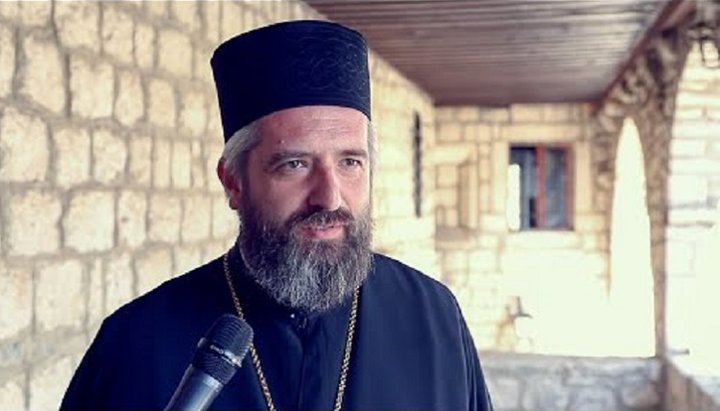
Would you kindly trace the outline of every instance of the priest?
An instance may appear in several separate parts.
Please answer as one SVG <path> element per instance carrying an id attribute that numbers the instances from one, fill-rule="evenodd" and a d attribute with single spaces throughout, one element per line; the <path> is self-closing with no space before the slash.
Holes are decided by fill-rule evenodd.
<path id="1" fill-rule="evenodd" d="M 243 317 L 255 331 L 251 353 L 211 406 L 217 410 L 492 410 L 476 349 L 455 298 L 446 287 L 403 263 L 371 251 L 371 182 L 375 157 L 375 137 L 371 125 L 370 90 L 366 42 L 358 32 L 332 22 L 294 21 L 267 26 L 232 38 L 218 47 L 211 60 L 216 85 L 226 146 L 216 168 L 231 208 L 237 211 L 240 228 L 236 243 L 223 256 L 162 285 L 117 310 L 105 320 L 70 383 L 62 403 L 63 410 L 158 410 L 166 407 L 200 339 L 218 316 L 228 312 Z"/>

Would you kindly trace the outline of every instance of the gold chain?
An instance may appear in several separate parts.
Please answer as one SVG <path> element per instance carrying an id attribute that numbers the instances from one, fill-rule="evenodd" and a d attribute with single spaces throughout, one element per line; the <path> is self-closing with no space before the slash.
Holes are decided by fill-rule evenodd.
<path id="1" fill-rule="evenodd" d="M 357 312 L 359 296 L 359 289 L 355 289 L 354 293 L 349 321 L 344 354 L 341 368 L 341 372 L 338 384 L 336 400 L 334 406 L 334 411 L 340 411 L 341 409 L 347 382 L 347 376 L 349 369 L 352 347 L 357 319 Z M 256 371 L 257 377 L 267 404 L 269 411 L 276 411 L 271 395 L 268 384 L 261 366 L 260 359 L 254 344 L 252 341 L 250 347 L 250 352 L 253 365 Z M 229 263 L 229 253 L 225 253 L 223 260 L 224 272 L 234 304 L 240 318 L 243 319 L 244 315 L 240 302 L 232 281 Z"/>

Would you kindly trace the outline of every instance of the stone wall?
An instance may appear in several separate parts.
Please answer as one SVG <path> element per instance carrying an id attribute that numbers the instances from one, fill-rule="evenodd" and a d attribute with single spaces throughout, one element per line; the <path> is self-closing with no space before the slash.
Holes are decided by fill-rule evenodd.
<path id="1" fill-rule="evenodd" d="M 665 406 L 667 410 L 687 410 L 720 411 L 720 378 L 717 367 L 709 368 L 707 364 L 699 363 L 690 356 L 669 357 L 667 361 L 665 400 Z"/>
<path id="2" fill-rule="evenodd" d="M 718 358 L 717 349 L 720 344 L 720 332 L 708 333 L 708 329 L 720 330 L 720 319 L 715 315 L 720 309 L 716 295 L 720 285 L 717 278 L 720 267 L 717 251 L 720 244 L 720 162 L 720 98 L 720 74 L 717 69 L 703 67 L 699 48 L 696 44 L 689 56 L 679 84 L 671 142 L 668 196 L 667 259 L 666 263 L 668 296 L 668 346 L 674 350 L 690 349 L 691 353 L 698 354 L 703 351 Z M 714 240 L 710 238 L 713 225 L 717 226 Z"/>
<path id="3" fill-rule="evenodd" d="M 274 21 L 319 17 L 315 11 L 296 1 L 124 1 L 120 2 L 52 1 L 1 1 L 0 10 L 0 297 L 0 409 L 55 409 L 71 375 L 101 320 L 122 304 L 162 282 L 220 254 L 230 245 L 236 233 L 236 219 L 229 209 L 214 172 L 222 146 L 222 136 L 208 61 L 216 44 L 233 35 Z M 412 261 L 425 270 L 434 270 L 432 186 L 426 187 L 423 217 L 414 217 L 411 170 L 414 113 L 422 115 L 426 149 L 433 143 L 434 113 L 430 98 L 375 54 L 371 56 L 373 99 L 381 156 L 375 182 L 376 245 L 390 254 L 404 259 L 415 246 L 420 253 Z M 432 181 L 432 169 L 425 178 Z"/>
<path id="4" fill-rule="evenodd" d="M 596 211 L 605 214 L 608 222 L 611 218 L 609 205 L 612 201 L 616 151 L 619 133 L 625 118 L 631 118 L 637 126 L 643 152 L 646 181 L 646 200 L 650 223 L 651 249 L 651 261 L 654 285 L 654 300 L 656 347 L 656 353 L 664 353 L 667 347 L 666 338 L 666 293 L 667 289 L 666 274 L 666 254 L 671 252 L 666 247 L 666 228 L 668 212 L 668 178 L 670 166 L 670 151 L 677 87 L 689 48 L 686 29 L 680 28 L 668 31 L 652 40 L 646 52 L 635 59 L 617 84 L 599 105 L 593 116 L 592 169 L 594 195 L 593 204 Z"/>
<path id="5" fill-rule="evenodd" d="M 554 410 L 577 411 L 627 411 L 631 410 L 660 411 L 662 387 L 660 386 L 661 360 L 655 359 L 638 359 L 604 358 L 600 359 L 569 357 L 549 357 L 534 355 L 490 353 L 483 353 L 482 360 L 488 385 L 492 395 L 493 405 L 497 411 L 545 411 Z M 705 410 L 705 408 L 693 407 L 686 408 L 678 407 L 671 410 Z"/>
<path id="6" fill-rule="evenodd" d="M 550 104 L 546 105 L 513 105 L 509 108 L 447 107 L 438 108 L 438 143 L 433 155 L 436 168 L 436 217 L 437 227 L 436 246 L 442 262 L 443 280 L 453 288 L 465 313 L 477 345 L 484 348 L 549 352 L 566 352 L 573 344 L 583 353 L 583 341 L 573 341 L 557 327 L 560 323 L 586 328 L 590 318 L 582 313 L 592 301 L 600 300 L 606 287 L 607 265 L 607 219 L 593 205 L 590 155 L 591 139 L 589 106 L 580 104 Z M 506 185 L 510 145 L 515 143 L 562 144 L 571 148 L 573 189 L 573 229 L 565 231 L 509 231 L 506 218 Z M 519 341 L 508 314 L 513 297 L 520 297 L 526 310 L 532 315 L 535 331 L 523 341 Z M 582 338 L 585 333 L 579 331 L 573 338 Z"/>

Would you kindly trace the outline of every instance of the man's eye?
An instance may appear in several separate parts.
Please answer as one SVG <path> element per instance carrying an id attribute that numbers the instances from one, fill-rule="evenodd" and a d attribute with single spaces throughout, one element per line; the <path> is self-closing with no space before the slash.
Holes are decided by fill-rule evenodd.
<path id="1" fill-rule="evenodd" d="M 285 169 L 294 170 L 304 167 L 304 162 L 300 160 L 291 160 L 284 163 L 280 166 L 281 169 Z"/>
<path id="2" fill-rule="evenodd" d="M 346 167 L 357 167 L 362 166 L 362 162 L 359 160 L 351 158 L 347 158 L 342 160 L 341 164 Z"/>

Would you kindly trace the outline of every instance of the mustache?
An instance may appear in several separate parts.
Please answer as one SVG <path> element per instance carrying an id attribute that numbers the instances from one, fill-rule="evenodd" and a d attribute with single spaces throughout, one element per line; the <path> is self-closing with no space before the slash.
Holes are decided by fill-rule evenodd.
<path id="1" fill-rule="evenodd" d="M 340 208 L 336 210 L 313 209 L 300 211 L 295 213 L 288 219 L 287 226 L 290 228 L 303 224 L 320 225 L 347 224 L 355 221 L 355 218 L 349 210 L 345 208 Z"/>

